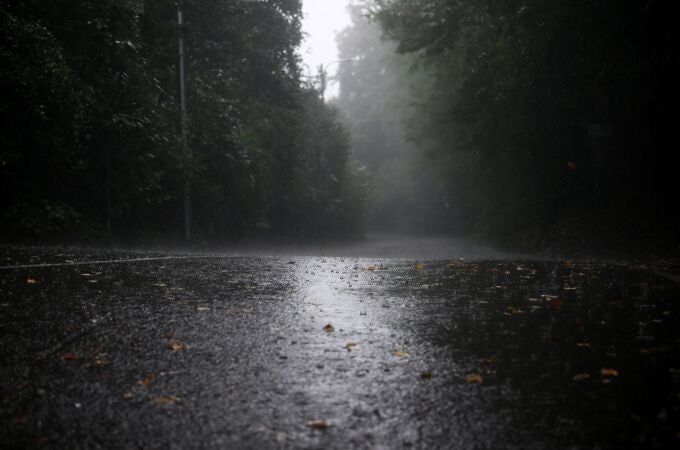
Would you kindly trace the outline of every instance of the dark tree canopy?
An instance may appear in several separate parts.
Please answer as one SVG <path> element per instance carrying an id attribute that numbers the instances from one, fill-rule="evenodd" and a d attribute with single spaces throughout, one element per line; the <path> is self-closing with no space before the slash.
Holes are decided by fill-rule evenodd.
<path id="1" fill-rule="evenodd" d="M 467 230 L 513 247 L 540 248 L 547 242 L 577 246 L 644 245 L 643 237 L 664 246 L 677 244 L 678 216 L 673 198 L 675 169 L 680 158 L 668 145 L 673 141 L 672 122 L 677 115 L 677 54 L 670 2 L 647 0 L 591 0 L 575 1 L 513 0 L 498 2 L 447 0 L 378 0 L 361 2 L 356 6 L 380 25 L 383 37 L 393 44 L 410 70 L 392 70 L 389 75 L 400 79 L 392 86 L 408 86 L 407 104 L 398 110 L 411 147 L 426 156 L 423 167 L 435 167 L 442 183 L 437 182 L 432 195 L 443 197 L 438 205 L 451 205 L 451 210 L 443 213 L 454 229 Z M 364 52 L 355 67 L 360 73 L 343 84 L 347 110 L 360 107 L 362 99 L 353 93 L 354 83 L 372 73 L 365 59 L 383 65 L 385 58 Z M 341 45 L 358 47 L 351 41 L 379 42 L 356 27 L 341 38 Z"/>
<path id="2" fill-rule="evenodd" d="M 185 178 L 192 179 L 193 223 L 198 239 L 222 239 L 252 234 L 316 237 L 353 233 L 361 225 L 346 217 L 361 214 L 361 200 L 354 186 L 347 137 L 336 116 L 301 79 L 299 56 L 301 8 L 300 0 L 188 0 L 181 3 L 185 25 L 178 29 L 176 1 L 57 0 L 49 3 L 30 1 L 0 1 L 1 119 L 0 181 L 3 190 L 1 222 L 5 237 L 55 237 L 176 238 L 181 236 Z M 178 36 L 183 35 L 186 58 L 188 153 L 182 147 L 180 113 L 178 103 Z"/>

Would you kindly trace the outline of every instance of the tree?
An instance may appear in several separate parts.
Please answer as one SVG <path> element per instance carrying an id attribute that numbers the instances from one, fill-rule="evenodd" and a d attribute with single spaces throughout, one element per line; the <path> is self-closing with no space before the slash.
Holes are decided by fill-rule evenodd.
<path id="1" fill-rule="evenodd" d="M 642 221 L 649 228 L 662 224 L 668 232 L 678 223 L 673 208 L 668 208 L 669 179 L 663 166 L 674 165 L 678 157 L 663 151 L 661 142 L 668 137 L 664 127 L 674 107 L 662 95 L 669 90 L 668 75 L 674 72 L 668 6 L 662 2 L 644 1 L 619 2 L 606 0 L 569 2 L 526 0 L 493 3 L 451 0 L 380 0 L 374 12 L 387 37 L 394 40 L 399 52 L 411 55 L 428 76 L 411 122 L 415 124 L 414 140 L 431 149 L 444 173 L 449 173 L 448 196 L 467 191 L 470 201 L 455 204 L 478 232 L 515 246 L 525 238 L 530 246 L 540 246 L 546 237 L 578 244 L 581 237 L 590 237 L 584 242 L 631 239 Z M 625 230 L 622 224 L 634 222 L 638 224 Z"/>
<path id="2" fill-rule="evenodd" d="M 335 219 L 359 206 L 342 203 L 351 182 L 345 136 L 330 108 L 310 102 L 308 88 L 301 82 L 297 48 L 301 40 L 299 0 L 182 1 L 186 24 L 180 31 L 176 24 L 177 4 L 169 0 L 150 2 L 57 0 L 48 11 L 39 1 L 0 2 L 3 40 L 0 51 L 3 61 L 0 84 L 3 96 L 2 161 L 3 210 L 1 227 L 15 236 L 81 236 L 133 239 L 164 239 L 181 237 L 183 189 L 186 173 L 194 181 L 195 229 L 199 240 L 227 239 L 253 233 L 323 235 L 340 233 L 349 228 Z M 182 150 L 177 92 L 177 33 L 185 38 L 187 59 L 188 141 L 192 157 Z M 309 154 L 321 152 L 329 166 L 321 168 L 310 165 Z M 323 193 L 318 202 L 307 202 L 313 189 Z M 325 186 L 323 176 L 335 177 L 338 181 Z M 298 212 L 322 222 L 304 222 Z"/>

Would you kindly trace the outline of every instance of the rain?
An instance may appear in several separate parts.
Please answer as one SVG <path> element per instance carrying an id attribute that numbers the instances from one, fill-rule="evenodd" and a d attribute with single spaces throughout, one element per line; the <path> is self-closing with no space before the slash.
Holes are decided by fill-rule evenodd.
<path id="1" fill-rule="evenodd" d="M 0 0 L 0 143 L 0 441 L 5 448 L 111 448 L 474 449 L 676 448 L 680 443 L 680 226 L 675 187 L 680 157 L 672 146 L 677 109 L 678 54 L 670 3 L 660 1 L 432 0 L 59 0 L 47 3 Z"/>

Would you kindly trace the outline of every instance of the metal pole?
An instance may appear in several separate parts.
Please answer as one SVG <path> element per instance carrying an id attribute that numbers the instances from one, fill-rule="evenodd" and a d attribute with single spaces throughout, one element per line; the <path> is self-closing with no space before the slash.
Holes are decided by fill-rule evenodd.
<path id="1" fill-rule="evenodd" d="M 320 97 L 323 103 L 325 103 L 325 91 L 327 87 L 328 79 L 328 69 L 332 64 L 339 63 L 348 62 L 357 60 L 357 58 L 346 58 L 332 61 L 328 63 L 319 65 L 318 67 L 320 84 L 319 91 L 320 89 Z"/>
<path id="2" fill-rule="evenodd" d="M 185 81 L 184 49 L 182 28 L 183 24 L 183 17 L 181 8 L 178 6 L 177 16 L 179 29 L 179 75 L 181 122 L 181 130 L 183 150 L 188 162 L 189 167 L 185 175 L 184 198 L 184 227 L 185 239 L 188 243 L 192 238 L 192 211 L 191 192 L 192 188 L 191 181 L 192 176 L 191 172 L 192 156 L 188 145 L 187 132 L 187 119 L 186 104 Z"/>
<path id="3" fill-rule="evenodd" d="M 325 103 L 326 78 L 326 69 L 323 65 L 319 65 L 318 70 L 319 70 L 320 86 L 320 94 L 322 103 Z M 330 63 L 326 66 L 330 65 Z"/>

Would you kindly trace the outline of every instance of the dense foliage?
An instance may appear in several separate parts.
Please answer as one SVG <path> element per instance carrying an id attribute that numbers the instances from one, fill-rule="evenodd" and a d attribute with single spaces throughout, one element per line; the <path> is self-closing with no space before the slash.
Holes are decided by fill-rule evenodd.
<path id="1" fill-rule="evenodd" d="M 451 205 L 447 221 L 453 228 L 469 230 L 512 246 L 541 247 L 547 242 L 571 245 L 617 245 L 646 238 L 661 244 L 677 243 L 678 216 L 674 200 L 674 174 L 680 159 L 672 148 L 672 121 L 677 117 L 676 84 L 678 62 L 670 2 L 647 0 L 512 0 L 497 2 L 454 0 L 380 0 L 362 3 L 365 13 L 378 21 L 386 38 L 392 41 L 412 71 L 396 71 L 409 86 L 408 107 L 400 109 L 410 143 L 434 162 L 426 167 L 436 167 L 443 183 L 436 183 L 442 206 Z M 366 41 L 373 40 L 355 28 L 354 35 Z"/>
<path id="2" fill-rule="evenodd" d="M 0 91 L 2 95 L 0 138 L 0 184 L 2 191 L 0 224 L 4 237 L 76 236 L 126 238 L 180 238 L 183 231 L 184 192 L 190 180 L 194 235 L 199 239 L 222 239 L 256 233 L 278 236 L 317 237 L 354 233 L 360 225 L 361 197 L 349 156 L 349 142 L 335 111 L 321 102 L 318 93 L 301 81 L 297 49 L 301 41 L 299 0 L 187 0 L 181 3 L 185 26 L 178 28 L 176 2 L 168 0 L 58 0 L 48 3 L 28 0 L 0 2 Z M 188 146 L 183 148 L 178 97 L 178 35 L 185 39 Z"/>

